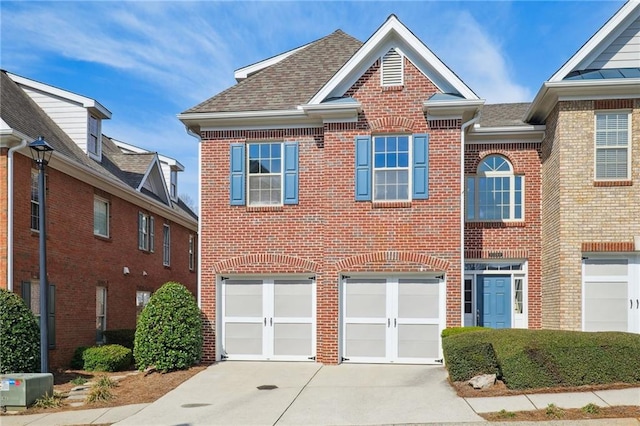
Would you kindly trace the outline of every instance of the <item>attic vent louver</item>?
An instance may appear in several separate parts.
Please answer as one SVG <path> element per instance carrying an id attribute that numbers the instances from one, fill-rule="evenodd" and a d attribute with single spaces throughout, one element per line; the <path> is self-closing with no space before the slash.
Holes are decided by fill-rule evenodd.
<path id="1" fill-rule="evenodd" d="M 392 86 L 403 85 L 403 57 L 396 49 L 392 48 L 386 53 L 382 59 L 382 86 Z"/>

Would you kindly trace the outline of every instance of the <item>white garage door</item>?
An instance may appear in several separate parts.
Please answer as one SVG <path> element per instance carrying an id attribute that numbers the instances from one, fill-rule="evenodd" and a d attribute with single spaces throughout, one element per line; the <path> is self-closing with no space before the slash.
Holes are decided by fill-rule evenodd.
<path id="1" fill-rule="evenodd" d="M 242 360 L 311 360 L 315 355 L 315 281 L 307 279 L 259 279 L 253 280 L 227 279 L 222 282 L 222 354 L 224 358 Z"/>
<path id="2" fill-rule="evenodd" d="M 437 363 L 440 356 L 440 335 L 444 319 L 444 281 L 436 278 L 347 278 L 342 285 L 342 352 L 343 361 L 377 363 Z"/>
<path id="3" fill-rule="evenodd" d="M 583 264 L 583 330 L 588 331 L 619 331 L 640 333 L 640 280 L 637 270 L 639 265 L 630 258 L 584 259 Z"/>

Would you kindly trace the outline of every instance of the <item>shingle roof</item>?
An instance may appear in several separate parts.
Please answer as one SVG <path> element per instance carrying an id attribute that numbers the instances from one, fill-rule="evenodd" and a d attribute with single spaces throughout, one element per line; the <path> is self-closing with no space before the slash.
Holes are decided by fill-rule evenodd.
<path id="1" fill-rule="evenodd" d="M 480 122 L 480 127 L 502 127 L 519 126 L 528 125 L 524 121 L 525 114 L 531 103 L 505 103 L 503 104 L 488 104 L 483 106 Z"/>
<path id="2" fill-rule="evenodd" d="M 226 90 L 183 113 L 258 111 L 270 110 L 293 109 L 299 105 L 307 103 L 334 75 L 363 44 L 358 40 L 338 29 L 333 33 L 312 43 L 279 62 L 252 75 Z"/>
<path id="3" fill-rule="evenodd" d="M 156 155 L 155 153 L 133 154 L 124 154 L 113 142 L 109 137 L 103 135 L 102 142 L 102 160 L 98 162 L 90 158 L 8 75 L 2 70 L 0 74 L 0 117 L 11 128 L 34 139 L 42 135 L 55 151 L 73 161 L 89 168 L 106 178 L 117 180 L 133 188 L 137 189 L 150 163 Z M 194 218 L 194 213 L 183 204 L 175 203 L 172 208 L 176 211 Z"/>

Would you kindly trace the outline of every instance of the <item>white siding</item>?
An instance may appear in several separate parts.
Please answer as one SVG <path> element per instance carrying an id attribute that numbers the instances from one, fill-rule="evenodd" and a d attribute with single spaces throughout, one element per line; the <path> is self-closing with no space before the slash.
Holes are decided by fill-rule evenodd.
<path id="1" fill-rule="evenodd" d="M 600 69 L 621 68 L 640 67 L 640 18 L 635 21 L 624 31 L 586 68 L 589 69 Z"/>
<path id="2" fill-rule="evenodd" d="M 78 104 L 22 86 L 23 90 L 37 103 L 62 130 L 66 132 L 77 145 L 86 153 L 88 126 L 88 112 L 86 108 Z"/>

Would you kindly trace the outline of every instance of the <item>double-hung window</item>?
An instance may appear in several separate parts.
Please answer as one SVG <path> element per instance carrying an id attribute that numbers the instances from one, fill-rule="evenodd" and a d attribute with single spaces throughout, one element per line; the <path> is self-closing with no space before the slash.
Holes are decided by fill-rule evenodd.
<path id="1" fill-rule="evenodd" d="M 630 179 L 630 114 L 626 112 L 609 112 L 603 113 L 599 112 L 595 114 L 595 180 L 626 180 Z"/>
<path id="2" fill-rule="evenodd" d="M 139 317 L 140 314 L 144 308 L 149 302 L 150 301 L 151 293 L 150 291 L 136 291 L 136 317 Z"/>
<path id="3" fill-rule="evenodd" d="M 109 237 L 109 201 L 102 198 L 96 196 L 94 199 L 94 235 L 105 237 Z"/>
<path id="4" fill-rule="evenodd" d="M 96 343 L 104 343 L 105 341 L 104 331 L 106 330 L 106 320 L 107 288 L 99 286 L 96 289 Z"/>
<path id="5" fill-rule="evenodd" d="M 482 160 L 478 166 L 476 175 L 466 177 L 466 219 L 470 221 L 499 221 L 522 220 L 524 216 L 523 202 L 524 186 L 524 177 L 520 175 L 515 175 L 511 164 L 505 157 L 498 155 L 491 155 Z"/>
<path id="6" fill-rule="evenodd" d="M 92 115 L 89 115 L 88 137 L 87 140 L 87 151 L 90 155 L 100 161 L 101 153 L 101 137 L 100 122 L 97 118 Z"/>
<path id="7" fill-rule="evenodd" d="M 138 222 L 139 240 L 139 249 L 141 250 L 153 252 L 154 250 L 154 217 L 142 212 L 139 212 Z"/>
<path id="8" fill-rule="evenodd" d="M 168 224 L 164 224 L 163 229 L 163 266 L 170 266 L 170 253 L 171 249 L 170 236 L 170 227 Z"/>
<path id="9" fill-rule="evenodd" d="M 22 297 L 27 307 L 29 307 L 40 325 L 40 284 L 39 280 L 33 280 L 31 281 L 23 281 L 21 284 Z M 56 298 L 55 285 L 48 283 L 47 288 L 48 288 L 47 321 L 48 343 L 49 349 L 55 349 L 55 344 L 56 330 L 55 326 Z"/>
<path id="10" fill-rule="evenodd" d="M 230 179 L 230 205 L 269 206 L 279 206 L 285 204 L 298 204 L 298 142 L 257 142 L 245 144 L 231 144 L 230 161 L 231 168 Z"/>
<path id="11" fill-rule="evenodd" d="M 424 134 L 415 135 L 377 135 L 372 137 L 368 136 L 357 136 L 355 140 L 356 149 L 355 156 L 356 161 L 355 170 L 355 201 L 392 202 L 401 202 L 428 198 L 428 135 Z"/>

